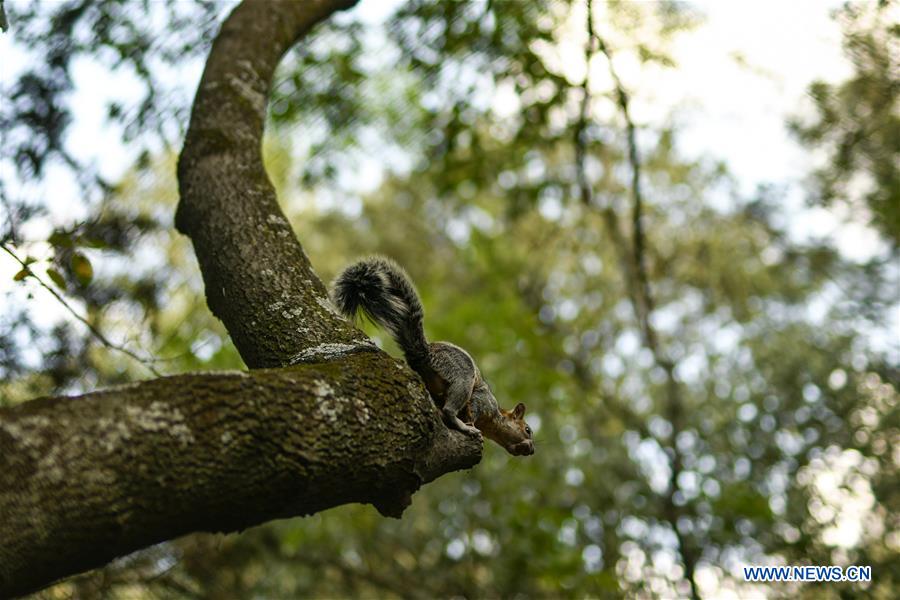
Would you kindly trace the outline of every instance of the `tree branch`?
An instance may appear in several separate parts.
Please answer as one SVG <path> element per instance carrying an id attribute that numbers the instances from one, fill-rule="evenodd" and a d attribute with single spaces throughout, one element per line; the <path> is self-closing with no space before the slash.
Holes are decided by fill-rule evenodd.
<path id="1" fill-rule="evenodd" d="M 374 348 L 364 334 L 339 316 L 327 301 L 327 293 L 278 205 L 274 189 L 265 172 L 260 151 L 268 94 L 275 68 L 285 52 L 314 26 L 336 11 L 355 5 L 355 0 L 246 0 L 230 13 L 212 47 L 193 107 L 191 120 L 178 166 L 180 201 L 176 216 L 177 229 L 191 238 L 204 277 L 208 306 L 223 321 L 244 361 L 251 368 L 281 366 Z"/>
<path id="2" fill-rule="evenodd" d="M 31 592 L 59 578 L 101 565 L 117 556 L 194 531 L 233 532 L 273 519 L 309 514 L 348 502 L 371 503 L 384 515 L 399 516 L 419 486 L 448 471 L 472 466 L 480 460 L 481 443 L 470 436 L 453 435 L 444 427 L 432 400 L 408 368 L 398 369 L 395 361 L 383 353 L 363 353 L 342 359 L 340 364 L 303 365 L 286 369 L 186 375 L 163 378 L 72 398 L 44 398 L 0 411 L 0 597 Z"/>

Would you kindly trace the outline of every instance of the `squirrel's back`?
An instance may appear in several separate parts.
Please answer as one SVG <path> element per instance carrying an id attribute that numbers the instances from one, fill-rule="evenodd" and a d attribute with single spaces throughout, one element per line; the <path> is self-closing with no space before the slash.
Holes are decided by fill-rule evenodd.
<path id="1" fill-rule="evenodd" d="M 376 324 L 388 331 L 403 351 L 407 362 L 415 369 L 428 364 L 429 350 L 423 327 L 424 310 L 415 287 L 403 268 L 390 259 L 382 257 L 371 257 L 357 262 L 346 268 L 333 282 L 333 301 L 341 313 L 353 319 L 360 311 Z"/>

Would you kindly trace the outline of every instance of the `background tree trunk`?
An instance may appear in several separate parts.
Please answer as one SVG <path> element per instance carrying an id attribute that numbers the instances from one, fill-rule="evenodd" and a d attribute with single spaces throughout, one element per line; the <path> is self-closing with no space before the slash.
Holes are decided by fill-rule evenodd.
<path id="1" fill-rule="evenodd" d="M 194 531 L 234 532 L 274 518 L 304 515 L 348 502 L 369 502 L 385 515 L 399 516 L 418 487 L 444 473 L 473 466 L 481 457 L 481 441 L 446 430 L 420 380 L 411 370 L 380 351 L 329 305 L 325 289 L 279 208 L 261 161 L 260 144 L 271 78 L 282 54 L 314 25 L 354 1 L 246 1 L 233 10 L 213 45 L 194 105 L 191 122 L 179 165 L 181 199 L 176 220 L 179 230 L 191 237 L 203 273 L 209 307 L 225 324 L 248 367 L 283 367 L 242 373 L 211 373 L 168 377 L 76 397 L 42 398 L 0 412 L 0 596 L 23 594 L 152 544 Z"/>

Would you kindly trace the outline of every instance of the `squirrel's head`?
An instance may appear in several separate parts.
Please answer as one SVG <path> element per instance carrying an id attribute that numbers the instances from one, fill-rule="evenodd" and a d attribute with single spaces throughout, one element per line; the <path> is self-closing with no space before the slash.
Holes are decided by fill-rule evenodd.
<path id="1" fill-rule="evenodd" d="M 511 454 L 516 456 L 534 454 L 534 446 L 531 429 L 524 419 L 526 407 L 523 403 L 518 403 L 511 412 L 500 409 L 501 418 L 500 422 L 488 436 L 505 448 Z"/>
<path id="2" fill-rule="evenodd" d="M 518 403 L 510 412 L 500 408 L 487 383 L 479 378 L 473 389 L 472 402 L 475 406 L 498 407 L 487 411 L 476 420 L 475 425 L 485 437 L 492 440 L 504 448 L 509 453 L 517 456 L 534 454 L 534 446 L 531 427 L 524 420 L 526 408 L 523 403 Z"/>

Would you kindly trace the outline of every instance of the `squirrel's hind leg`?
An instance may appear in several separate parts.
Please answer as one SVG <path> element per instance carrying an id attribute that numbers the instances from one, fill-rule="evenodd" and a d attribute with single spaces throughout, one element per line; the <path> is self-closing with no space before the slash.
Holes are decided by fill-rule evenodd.
<path id="1" fill-rule="evenodd" d="M 442 410 L 443 419 L 448 428 L 455 429 L 473 435 L 480 435 L 480 431 L 475 427 L 464 423 L 458 416 L 459 413 L 469 400 L 471 395 L 474 382 L 474 378 L 467 382 L 463 379 L 458 379 L 450 384 L 447 390 L 445 403 Z"/>

